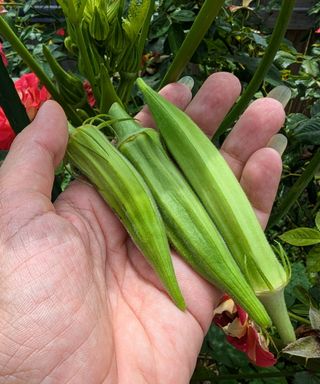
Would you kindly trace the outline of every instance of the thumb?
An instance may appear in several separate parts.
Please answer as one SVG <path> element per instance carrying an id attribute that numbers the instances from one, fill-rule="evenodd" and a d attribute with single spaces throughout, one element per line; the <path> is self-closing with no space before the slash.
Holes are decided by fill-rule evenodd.
<path id="1" fill-rule="evenodd" d="M 28 126 L 17 136 L 12 144 L 8 154 L 0 169 L 0 193 L 4 193 L 9 196 L 16 192 L 22 197 L 24 192 L 35 192 L 41 194 L 50 199 L 54 176 L 54 172 L 55 168 L 63 158 L 68 139 L 67 122 L 65 115 L 61 107 L 55 101 L 48 101 L 42 105 L 33 122 Z"/>

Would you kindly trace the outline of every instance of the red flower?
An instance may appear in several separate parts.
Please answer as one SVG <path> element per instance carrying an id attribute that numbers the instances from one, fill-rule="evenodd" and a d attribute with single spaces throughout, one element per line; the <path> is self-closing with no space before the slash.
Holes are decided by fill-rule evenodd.
<path id="1" fill-rule="evenodd" d="M 9 149 L 12 142 L 15 136 L 15 134 L 10 125 L 4 113 L 2 108 L 0 108 L 0 150 L 5 150 Z"/>
<path id="2" fill-rule="evenodd" d="M 24 75 L 19 79 L 15 83 L 15 87 L 17 90 L 21 100 L 27 111 L 28 116 L 30 120 L 33 120 L 36 114 L 42 103 L 50 98 L 50 95 L 44 86 L 39 86 L 39 80 L 34 73 L 29 73 Z"/>
<path id="3" fill-rule="evenodd" d="M 14 83 L 17 90 L 21 100 L 26 109 L 29 119 L 33 120 L 42 103 L 50 98 L 50 95 L 44 86 L 39 86 L 39 80 L 34 73 L 29 73 L 24 75 Z M 12 142 L 15 136 L 15 134 L 10 125 L 3 111 L 0 107 L 0 149 L 9 149 Z"/>
<path id="4" fill-rule="evenodd" d="M 60 28 L 58 29 L 57 29 L 55 33 L 56 33 L 56 35 L 63 37 L 64 37 L 66 33 L 64 28 Z"/>
<path id="5" fill-rule="evenodd" d="M 315 30 L 315 34 L 320 34 L 320 28 L 317 28 L 319 29 Z"/>
<path id="6" fill-rule="evenodd" d="M 0 57 L 2 60 L 5 66 L 9 65 L 8 64 L 8 61 L 5 54 L 3 50 L 3 46 L 1 42 L 0 43 Z"/>
<path id="7" fill-rule="evenodd" d="M 236 305 L 232 299 L 227 295 L 224 295 L 218 307 L 215 309 L 214 314 L 213 322 L 221 328 L 222 328 L 226 335 L 229 343 L 239 350 L 245 353 L 251 362 L 257 366 L 266 367 L 273 366 L 277 361 L 273 354 L 268 349 L 268 345 L 265 338 L 258 330 L 254 323 L 249 319 L 248 315 L 240 306 Z"/>
<path id="8" fill-rule="evenodd" d="M 87 98 L 88 102 L 91 107 L 94 107 L 95 103 L 96 103 L 92 89 L 91 85 L 90 84 L 86 79 L 83 83 L 84 88 L 87 94 Z"/>

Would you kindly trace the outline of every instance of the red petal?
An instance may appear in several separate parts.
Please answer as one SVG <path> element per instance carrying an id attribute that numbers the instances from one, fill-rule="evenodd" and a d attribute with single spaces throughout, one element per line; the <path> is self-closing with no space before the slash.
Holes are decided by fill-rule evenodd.
<path id="1" fill-rule="evenodd" d="M 273 366 L 277 361 L 277 360 L 274 356 L 267 348 L 263 346 L 260 340 L 260 337 L 257 331 L 251 326 L 248 329 L 248 349 L 247 353 L 248 357 L 252 363 L 258 366 L 265 367 Z"/>
<path id="2" fill-rule="evenodd" d="M 10 125 L 2 109 L 0 109 L 0 150 L 8 150 L 15 136 L 15 134 Z"/>
<path id="3" fill-rule="evenodd" d="M 0 59 L 2 59 L 4 65 L 7 66 L 8 66 L 8 61 L 6 56 L 4 52 L 2 47 L 2 43 L 0 43 Z"/>
<path id="4" fill-rule="evenodd" d="M 238 317 L 239 317 L 241 323 L 244 324 L 247 322 L 248 318 L 248 314 L 238 305 L 236 305 Z"/>
<path id="5" fill-rule="evenodd" d="M 247 352 L 247 337 L 246 335 L 241 338 L 240 339 L 235 337 L 229 336 L 227 336 L 227 341 L 237 349 L 245 353 Z"/>
<path id="6" fill-rule="evenodd" d="M 64 28 L 58 28 L 60 29 L 56 30 L 56 34 L 63 37 L 64 35 L 65 37 L 65 33 L 66 33 Z"/>
<path id="7" fill-rule="evenodd" d="M 227 341 L 237 349 L 247 354 L 249 359 L 254 365 L 262 367 L 268 367 L 272 366 L 276 364 L 277 360 L 272 353 L 268 350 L 261 344 L 259 335 L 257 331 L 251 326 L 249 326 L 246 335 L 239 339 L 231 336 L 227 336 Z"/>

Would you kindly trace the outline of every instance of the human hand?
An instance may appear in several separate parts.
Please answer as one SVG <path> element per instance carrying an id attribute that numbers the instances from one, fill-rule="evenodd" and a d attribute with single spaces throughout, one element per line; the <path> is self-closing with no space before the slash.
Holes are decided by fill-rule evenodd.
<path id="1" fill-rule="evenodd" d="M 15 140 L 7 157 L 0 170 L 0 383 L 135 383 L 189 383 L 201 345 L 212 319 L 213 310 L 221 293 L 201 278 L 173 252 L 173 260 L 178 280 L 188 307 L 186 313 L 177 309 L 165 292 L 152 270 L 130 239 L 119 221 L 89 183 L 74 181 L 53 205 L 50 200 L 54 171 L 64 155 L 67 142 L 66 119 L 62 110 L 55 102 L 49 101 L 40 110 L 36 118 Z M 271 99 L 261 99 L 251 104 L 223 145 L 221 151 L 241 183 L 250 200 L 263 227 L 266 225 L 275 196 L 281 172 L 281 160 L 276 151 L 266 147 L 269 140 L 283 124 L 284 114 L 281 104 Z M 170 84 L 161 93 L 187 112 L 208 135 L 212 135 L 240 93 L 240 86 L 236 77 L 226 73 L 218 73 L 208 78 L 191 102 L 191 92 L 182 84 Z M 146 127 L 154 124 L 146 107 L 136 116 Z"/>

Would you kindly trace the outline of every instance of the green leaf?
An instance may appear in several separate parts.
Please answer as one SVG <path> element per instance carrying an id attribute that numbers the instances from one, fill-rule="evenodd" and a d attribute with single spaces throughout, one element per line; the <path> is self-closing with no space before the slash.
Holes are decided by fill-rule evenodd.
<path id="1" fill-rule="evenodd" d="M 305 72 L 313 76 L 313 77 L 317 77 L 319 73 L 319 67 L 317 62 L 316 59 L 307 59 L 309 60 L 304 60 L 302 64 L 302 68 L 303 68 Z"/>
<path id="2" fill-rule="evenodd" d="M 316 215 L 315 219 L 315 223 L 318 230 L 320 231 L 320 210 Z"/>
<path id="3" fill-rule="evenodd" d="M 172 24 L 170 18 L 165 15 L 161 15 L 152 23 L 152 27 L 149 33 L 149 39 L 151 40 L 159 38 L 163 36 L 167 33 L 169 29 Z"/>
<path id="4" fill-rule="evenodd" d="M 304 263 L 300 262 L 293 262 L 291 265 L 291 272 L 292 272 L 290 281 L 289 282 L 285 289 L 285 293 L 286 301 L 288 306 L 292 305 L 295 301 L 297 297 L 296 290 L 299 289 L 304 288 L 306 292 L 307 291 L 309 290 L 311 286 L 306 270 Z"/>
<path id="5" fill-rule="evenodd" d="M 194 12 L 189 10 L 176 10 L 171 14 L 171 18 L 178 22 L 191 22 L 194 20 L 195 16 Z"/>
<path id="6" fill-rule="evenodd" d="M 310 273 L 315 273 L 320 272 L 320 245 L 316 245 L 310 250 L 307 256 L 306 262 L 307 268 L 307 272 Z"/>
<path id="7" fill-rule="evenodd" d="M 295 55 L 288 52 L 282 51 L 281 50 L 276 54 L 275 61 L 283 68 L 285 68 L 297 62 L 297 59 Z"/>
<path id="8" fill-rule="evenodd" d="M 254 40 L 256 44 L 260 45 L 265 48 L 269 45 L 268 44 L 266 38 L 260 34 L 254 33 L 253 32 L 253 36 L 252 34 Z"/>
<path id="9" fill-rule="evenodd" d="M 200 382 L 207 381 L 213 382 L 216 378 L 216 376 L 213 372 L 213 370 L 208 367 L 203 366 L 199 365 L 195 370 L 191 379 L 190 384 L 199 384 Z M 237 380 L 231 380 L 227 382 L 230 384 L 237 384 Z M 225 380 L 224 383 L 226 383 Z"/>
<path id="10" fill-rule="evenodd" d="M 294 129 L 292 133 L 293 133 L 293 137 L 298 141 L 305 144 L 315 145 L 319 145 L 320 143 L 320 116 L 317 115 L 309 119 L 307 119 L 298 124 L 297 125 Z"/>
<path id="11" fill-rule="evenodd" d="M 7 150 L 0 150 L 0 162 L 4 160 L 5 159 L 8 152 Z"/>
<path id="12" fill-rule="evenodd" d="M 305 246 L 312 245 L 320 243 L 320 233 L 317 229 L 300 227 L 302 228 L 299 228 L 290 230 L 279 236 L 281 240 L 282 240 L 292 245 L 297 246 Z"/>
<path id="13" fill-rule="evenodd" d="M 226 337 L 223 331 L 219 327 L 212 325 L 207 334 L 204 342 L 202 348 L 202 352 L 209 355 L 216 361 L 226 367 L 235 368 L 235 367 L 244 369 L 242 368 L 248 367 L 250 363 L 245 354 L 237 350 L 237 349 L 227 342 Z"/>
<path id="14" fill-rule="evenodd" d="M 313 102 L 315 103 L 311 106 L 310 113 L 310 114 L 312 117 L 318 114 L 320 117 L 320 101 L 316 101 L 318 102 Z"/>
<path id="15" fill-rule="evenodd" d="M 309 336 L 298 339 L 297 341 L 296 341 L 290 344 L 282 350 L 282 352 L 290 355 L 302 357 L 306 359 L 306 360 L 313 359 L 320 359 L 320 343 L 317 337 L 315 336 Z"/>
<path id="16" fill-rule="evenodd" d="M 320 311 L 314 307 L 312 306 L 311 305 L 309 312 L 309 317 L 311 324 L 312 328 L 316 330 L 320 330 Z"/>
<path id="17" fill-rule="evenodd" d="M 170 49 L 170 52 L 174 55 L 177 53 L 182 44 L 185 37 L 183 29 L 179 24 L 175 23 L 176 24 L 172 24 L 172 25 L 168 31 L 168 33 L 167 37 Z"/>
<path id="18" fill-rule="evenodd" d="M 302 371 L 304 372 L 299 372 L 295 374 L 293 384 L 320 384 L 320 381 L 319 376 L 312 372 L 306 371 Z"/>
<path id="19" fill-rule="evenodd" d="M 249 73 L 253 75 L 256 71 L 261 61 L 261 58 L 251 57 L 245 54 L 234 54 L 233 59 L 235 61 L 244 65 L 248 71 Z M 280 72 L 275 65 L 271 65 L 264 79 L 267 82 L 276 87 L 276 86 L 283 85 L 283 81 L 282 81 Z"/>
<path id="20" fill-rule="evenodd" d="M 0 81 L 1 85 L 0 92 L 0 104 L 13 130 L 17 134 L 23 130 L 29 123 L 29 119 L 24 106 L 21 101 L 13 82 L 1 58 L 0 59 Z"/>

